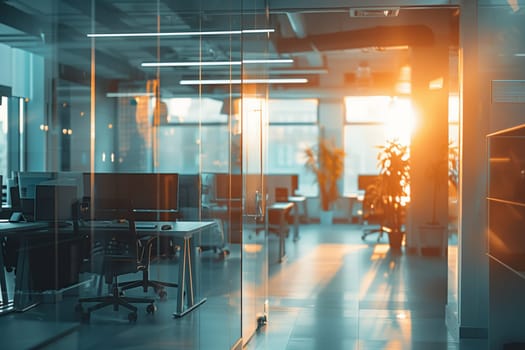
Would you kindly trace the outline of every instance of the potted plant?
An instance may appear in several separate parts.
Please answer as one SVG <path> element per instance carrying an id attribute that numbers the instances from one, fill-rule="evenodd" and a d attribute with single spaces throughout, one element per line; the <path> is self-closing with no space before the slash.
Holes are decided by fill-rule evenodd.
<path id="1" fill-rule="evenodd" d="M 391 250 L 396 252 L 400 251 L 404 234 L 403 227 L 403 221 L 404 211 L 409 195 L 410 170 L 409 155 L 409 147 L 403 144 L 397 139 L 387 140 L 385 145 L 379 146 L 378 159 L 378 167 L 380 170 L 378 181 L 378 194 L 382 203 L 385 215 L 384 226 L 389 228 L 389 242 Z"/>
<path id="2" fill-rule="evenodd" d="M 338 180 L 342 177 L 344 169 L 343 164 L 345 154 L 344 150 L 335 146 L 334 141 L 321 137 L 318 144 L 305 150 L 306 158 L 305 166 L 315 174 L 315 178 L 319 188 L 320 201 L 321 211 L 321 222 L 325 224 L 325 216 L 327 221 L 332 221 L 332 211 L 335 204 L 339 197 Z"/>

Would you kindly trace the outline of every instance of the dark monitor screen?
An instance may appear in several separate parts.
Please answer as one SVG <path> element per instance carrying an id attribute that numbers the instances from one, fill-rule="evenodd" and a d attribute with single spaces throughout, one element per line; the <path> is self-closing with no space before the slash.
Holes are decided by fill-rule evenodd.
<path id="1" fill-rule="evenodd" d="M 36 187 L 37 185 L 52 181 L 54 178 L 54 174 L 50 172 L 20 172 L 17 174 L 17 178 L 19 194 L 21 211 L 23 213 L 27 220 L 32 221 L 34 220 L 34 211 L 35 205 Z"/>
<path id="2" fill-rule="evenodd" d="M 242 190 L 243 182 L 242 175 L 236 174 L 217 173 L 215 176 L 215 184 L 214 182 L 215 190 L 215 199 L 221 201 L 219 200 L 242 199 Z"/>
<path id="3" fill-rule="evenodd" d="M 21 200 L 28 199 L 35 200 L 36 187 L 37 185 L 54 179 L 55 177 L 54 173 L 48 172 L 19 172 L 17 176 L 18 180 L 19 192 L 19 196 Z"/>
<path id="4" fill-rule="evenodd" d="M 64 222 L 73 219 L 73 205 L 78 199 L 78 191 L 76 186 L 68 185 L 53 184 L 51 185 L 37 185 L 35 195 L 35 210 L 34 208 L 35 221 L 58 222 Z"/>
<path id="5" fill-rule="evenodd" d="M 179 174 L 179 205 L 182 207 L 200 207 L 201 191 L 201 179 L 199 174 Z"/>
<path id="6" fill-rule="evenodd" d="M 134 211 L 143 215 L 136 215 L 136 218 L 145 220 L 152 219 L 170 219 L 170 215 L 161 215 L 161 217 L 153 214 L 158 213 L 165 213 L 170 214 L 177 213 L 179 208 L 178 203 L 178 191 L 179 181 L 178 174 L 150 173 L 85 173 L 83 181 L 84 185 L 84 196 L 91 198 L 92 205 L 101 209 L 117 209 L 115 208 L 110 208 L 115 202 L 124 203 L 128 203 Z M 154 215 L 147 215 L 151 213 Z"/>
<path id="7" fill-rule="evenodd" d="M 22 208 L 20 199 L 19 194 L 19 187 L 17 186 L 13 186 L 8 190 L 10 190 L 10 194 L 11 208 L 13 212 L 21 212 Z"/>

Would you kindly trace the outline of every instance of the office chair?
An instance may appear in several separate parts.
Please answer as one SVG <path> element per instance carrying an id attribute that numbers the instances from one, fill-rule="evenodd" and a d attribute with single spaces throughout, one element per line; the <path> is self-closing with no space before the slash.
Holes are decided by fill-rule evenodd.
<path id="1" fill-rule="evenodd" d="M 165 291 L 165 287 L 172 287 L 177 288 L 179 284 L 167 282 L 154 280 L 149 279 L 149 270 L 152 259 L 152 250 L 157 239 L 157 236 L 148 236 L 140 238 L 140 240 L 142 247 L 139 251 L 138 266 L 138 270 L 142 272 L 142 279 L 138 280 L 122 282 L 118 283 L 118 288 L 122 291 L 138 287 L 142 287 L 144 292 L 146 293 L 149 287 L 154 288 L 155 293 L 158 294 L 161 299 L 165 299 L 167 296 L 167 292 Z"/>
<path id="2" fill-rule="evenodd" d="M 379 227 L 368 228 L 364 228 L 361 238 L 364 241 L 368 235 L 378 233 L 377 242 L 379 242 L 384 234 L 389 232 L 389 228 L 384 225 L 385 219 L 385 213 L 378 187 L 376 184 L 371 184 L 366 187 L 362 205 L 363 207 L 363 221 L 365 225 L 374 225 Z"/>
<path id="3" fill-rule="evenodd" d="M 132 304 L 139 303 L 148 303 L 146 310 L 148 314 L 153 314 L 156 310 L 153 298 L 138 298 L 124 296 L 122 291 L 118 287 L 118 276 L 139 271 L 141 267 L 139 260 L 139 247 L 141 243 L 136 233 L 134 221 L 130 210 L 124 210 L 114 209 L 105 212 L 111 212 L 113 219 L 110 223 L 101 220 L 108 220 L 107 215 L 102 218 L 98 216 L 96 220 L 84 221 L 79 224 L 76 229 L 90 240 L 90 259 L 91 271 L 103 276 L 110 292 L 106 295 L 78 299 L 78 303 L 75 308 L 76 312 L 80 313 L 82 322 L 89 322 L 91 313 L 96 310 L 112 305 L 114 310 L 118 311 L 119 307 L 123 307 L 129 310 L 128 320 L 134 323 L 137 319 L 137 307 Z M 83 306 L 84 303 L 96 303 L 85 310 Z"/>

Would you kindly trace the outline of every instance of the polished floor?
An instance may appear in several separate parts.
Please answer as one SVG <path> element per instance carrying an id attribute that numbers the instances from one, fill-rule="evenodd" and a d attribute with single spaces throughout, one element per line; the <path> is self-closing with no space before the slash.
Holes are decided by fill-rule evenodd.
<path id="1" fill-rule="evenodd" d="M 247 350 L 272 350 L 425 349 L 486 349 L 485 341 L 457 342 L 445 326 L 445 306 L 450 298 L 447 283 L 449 269 L 442 258 L 435 256 L 420 256 L 404 251 L 399 254 L 391 254 L 386 237 L 378 243 L 373 235 L 361 241 L 362 226 L 357 225 L 337 224 L 329 226 L 310 224 L 301 226 L 300 239 L 294 242 L 290 236 L 286 243 L 287 257 L 282 263 L 278 262 L 278 240 L 274 235 L 268 238 L 268 322 L 257 330 L 245 346 Z M 49 349 L 229 349 L 240 333 L 240 310 L 239 281 L 234 276 L 240 276 L 240 253 L 232 246 L 232 254 L 223 260 L 211 251 L 201 254 L 201 286 L 207 300 L 202 306 L 182 318 L 173 319 L 174 300 L 158 301 L 158 310 L 154 315 L 140 314 L 136 324 L 128 324 L 125 312 L 114 312 L 111 308 L 97 311 L 89 324 L 79 323 L 73 312 L 77 297 L 66 297 L 55 303 L 44 303 L 24 313 L 11 313 L 0 317 L 0 328 L 24 335 L 20 341 L 9 343 L 7 349 L 43 348 Z M 165 277 L 177 269 L 169 268 L 179 262 L 175 259 L 161 261 L 155 268 L 155 274 Z"/>

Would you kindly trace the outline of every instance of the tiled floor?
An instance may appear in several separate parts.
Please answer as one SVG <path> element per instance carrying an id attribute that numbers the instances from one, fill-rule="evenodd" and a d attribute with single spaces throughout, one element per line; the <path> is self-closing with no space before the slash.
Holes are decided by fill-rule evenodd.
<path id="1" fill-rule="evenodd" d="M 428 350 L 437 349 L 486 349 L 484 342 L 458 344 L 449 333 L 445 324 L 445 307 L 447 296 L 447 267 L 439 257 L 420 257 L 406 252 L 396 255 L 389 252 L 386 237 L 378 244 L 372 235 L 364 243 L 361 239 L 361 226 L 343 224 L 324 226 L 310 224 L 301 226 L 301 239 L 294 243 L 291 238 L 287 242 L 287 259 L 282 263 L 277 263 L 278 242 L 275 236 L 269 237 L 269 278 L 268 283 L 269 305 L 268 323 L 259 329 L 246 346 L 247 350 L 275 350 L 420 349 Z M 102 312 L 94 322 L 84 325 L 60 341 L 47 345 L 50 349 L 228 349 L 240 331 L 238 294 L 229 293 L 235 290 L 231 277 L 239 274 L 239 254 L 233 249 L 231 256 L 222 262 L 208 253 L 202 254 L 204 281 L 228 281 L 227 288 L 215 282 L 206 286 L 208 301 L 189 315 L 175 320 L 169 316 L 174 304 L 169 300 L 159 305 L 159 312 L 152 317 L 141 315 L 136 325 L 130 325 L 122 320 L 116 322 L 112 310 Z M 22 318 L 45 321 L 74 321 L 71 301 L 66 300 L 56 305 L 42 305 L 23 314 L 11 314 L 0 317 L 0 324 Z"/>

